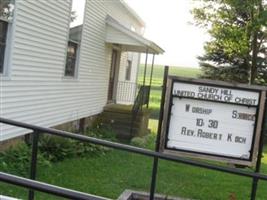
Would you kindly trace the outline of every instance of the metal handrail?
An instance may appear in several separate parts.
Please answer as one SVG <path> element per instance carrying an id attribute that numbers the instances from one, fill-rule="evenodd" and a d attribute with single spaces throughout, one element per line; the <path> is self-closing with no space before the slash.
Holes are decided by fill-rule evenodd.
<path id="1" fill-rule="evenodd" d="M 150 86 L 141 86 L 139 90 L 138 94 L 135 100 L 132 110 L 133 115 L 136 116 L 141 109 L 143 105 L 147 105 L 149 101 L 149 98 Z"/>
<path id="2" fill-rule="evenodd" d="M 134 104 L 132 108 L 131 126 L 131 135 L 133 135 L 133 133 L 134 123 L 140 110 L 142 110 L 143 105 L 147 105 L 147 108 L 149 103 L 150 86 L 148 86 L 142 85 L 139 90 L 138 94 L 134 102 Z"/>
<path id="3" fill-rule="evenodd" d="M 2 181 L 11 184 L 24 187 L 51 194 L 61 197 L 72 199 L 89 200 L 107 200 L 107 198 L 95 196 L 96 195 L 91 195 L 76 191 L 56 186 L 36 181 L 16 176 L 1 172 L 0 173 L 0 181 Z"/>
<path id="4" fill-rule="evenodd" d="M 198 161 L 199 160 L 192 160 L 181 157 L 160 153 L 162 152 L 153 151 L 146 149 L 118 143 L 81 135 L 55 129 L 42 127 L 25 123 L 7 119 L 0 117 L 0 123 L 3 123 L 23 128 L 29 129 L 34 131 L 33 136 L 42 133 L 59 136 L 76 140 L 95 144 L 130 152 L 140 154 L 146 156 L 165 160 L 172 161 L 197 167 L 199 167 L 228 173 L 257 179 L 267 181 L 267 175 L 262 174 L 238 169 L 234 168 L 226 167 L 212 164 Z M 4 173 L 0 173 L 0 181 L 11 183 L 16 185 L 15 179 Z M 18 185 L 36 190 L 41 190 L 37 187 L 31 187 L 33 186 L 28 184 L 34 182 L 20 182 Z M 50 186 L 40 183 L 43 188 L 47 190 L 43 192 L 57 195 L 56 193 L 52 193 L 53 186 Z M 83 199 L 76 195 L 76 199 Z M 62 189 L 62 194 L 64 195 L 66 194 Z M 37 148 L 32 150 L 37 152 Z M 91 199 L 91 195 L 90 197 L 87 199 Z M 36 163 L 33 164 L 36 165 Z"/>

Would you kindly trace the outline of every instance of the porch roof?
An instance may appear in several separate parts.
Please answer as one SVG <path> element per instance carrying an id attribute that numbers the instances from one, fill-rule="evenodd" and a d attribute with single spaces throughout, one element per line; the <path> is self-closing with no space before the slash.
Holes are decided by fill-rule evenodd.
<path id="1" fill-rule="evenodd" d="M 153 42 L 145 38 L 133 31 L 127 28 L 121 24 L 116 20 L 110 16 L 107 16 L 106 21 L 106 43 L 108 43 L 115 44 L 120 46 L 122 51 L 126 51 L 143 53 L 160 54 L 164 53 L 163 49 Z"/>

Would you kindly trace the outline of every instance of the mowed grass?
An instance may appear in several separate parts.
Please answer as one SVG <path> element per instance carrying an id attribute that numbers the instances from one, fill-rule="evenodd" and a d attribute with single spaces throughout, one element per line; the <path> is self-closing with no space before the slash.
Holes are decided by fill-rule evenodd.
<path id="1" fill-rule="evenodd" d="M 114 150 L 104 155 L 97 157 L 79 158 L 69 159 L 62 162 L 56 163 L 46 168 L 42 167 L 38 167 L 38 180 L 64 187 L 110 198 L 115 199 L 126 189 L 145 191 L 149 191 L 153 159 L 139 155 L 120 151 Z M 159 164 L 157 184 L 157 193 L 168 195 L 203 200 L 249 200 L 250 196 L 252 179 L 225 173 L 199 168 L 177 163 L 160 160 Z M 153 81 L 153 89 L 151 93 L 150 106 L 155 112 L 149 122 L 149 126 L 154 136 L 157 131 L 158 122 L 157 118 L 159 109 L 163 71 L 163 67 L 156 66 Z M 27 190 L 16 187 L 6 184 L 0 183 L 0 193 L 25 199 L 27 198 Z M 190 77 L 195 77 L 201 72 L 197 69 L 179 68 L 171 69 L 172 74 Z M 257 194 L 257 200 L 267 200 L 267 182 L 260 181 Z M 37 193 L 37 200 L 56 200 L 61 198 L 41 193 Z M 262 172 L 267 174 L 267 147 L 264 150 L 264 157 L 262 161 Z M 152 140 L 147 144 L 147 148 L 154 149 L 154 141 Z M 139 80 L 143 79 L 140 74 Z M 251 171 L 251 169 L 244 169 Z"/>
<path id="2" fill-rule="evenodd" d="M 126 189 L 145 191 L 149 191 L 150 185 L 150 180 L 152 165 L 152 159 L 140 155 L 114 150 L 106 155 L 90 158 L 76 158 L 57 163 L 48 168 L 38 168 L 38 180 L 64 187 L 110 198 L 115 199 Z M 204 200 L 230 200 L 234 199 L 241 200 L 249 200 L 250 191 L 252 182 L 250 178 L 246 178 L 220 172 L 213 171 L 181 164 L 160 160 L 159 165 L 157 188 L 157 192 L 162 194 Z M 1 183 L 0 184 L 0 190 L 2 194 L 13 196 L 20 198 L 26 199 L 27 195 L 27 190 Z M 257 200 L 266 200 L 267 192 L 266 188 L 267 184 L 260 181 L 257 196 Z M 41 193 L 37 193 L 37 200 L 54 200 L 61 199 L 54 196 Z M 263 161 L 262 172 L 267 173 L 267 158 L 266 152 Z"/>

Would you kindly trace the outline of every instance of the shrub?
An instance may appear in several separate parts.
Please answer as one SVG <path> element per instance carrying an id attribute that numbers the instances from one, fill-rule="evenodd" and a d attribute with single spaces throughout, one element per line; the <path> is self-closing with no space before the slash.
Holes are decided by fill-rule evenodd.
<path id="1" fill-rule="evenodd" d="M 77 156 L 92 156 L 105 154 L 109 149 L 105 147 L 99 145 L 95 145 L 91 143 L 76 141 L 78 140 L 69 139 L 57 136 L 43 135 L 40 140 L 39 145 L 40 152 L 43 154 L 46 159 L 52 162 L 56 162 L 64 160 L 66 158 L 71 158 Z M 88 136 L 97 138 L 110 140 L 115 141 L 115 134 L 112 130 L 112 129 L 108 127 L 96 126 L 97 127 L 90 128 L 86 130 L 85 135 Z"/>
<path id="2" fill-rule="evenodd" d="M 0 166 L 1 170 L 7 172 L 12 173 L 17 175 L 26 176 L 29 174 L 31 158 L 31 150 L 30 146 L 29 146 L 24 143 L 22 143 L 10 148 L 4 152 L 0 152 Z M 42 166 L 50 166 L 50 162 L 46 160 L 42 154 L 38 153 L 38 164 Z"/>
<path id="3" fill-rule="evenodd" d="M 101 139 L 103 139 L 111 141 L 117 141 L 116 137 L 116 133 L 110 126 L 100 123 L 92 127 L 87 129 L 85 133 L 85 135 L 90 136 L 88 137 L 93 137 Z"/>
<path id="4" fill-rule="evenodd" d="M 75 148 L 76 144 L 75 144 L 74 140 L 69 139 L 57 136 L 56 136 L 45 135 L 41 136 L 38 144 L 40 152 L 41 152 L 46 159 L 52 162 L 56 162 L 64 160 L 65 158 L 69 158 L 72 157 L 76 154 L 76 150 Z"/>
<path id="5" fill-rule="evenodd" d="M 144 148 L 146 145 L 146 141 L 144 137 L 134 137 L 131 141 L 131 145 L 138 147 L 140 147 Z"/>
<path id="6" fill-rule="evenodd" d="M 70 139 L 57 136 L 45 135 L 41 135 L 38 145 L 38 165 L 45 166 L 50 166 L 50 162 L 55 162 L 62 161 L 67 158 L 72 158 L 76 156 L 95 156 L 104 154 L 111 149 L 102 146 L 89 143 L 82 142 Z M 24 143 L 21 143 L 3 152 L 0 152 L 0 170 L 10 173 L 23 176 L 28 176 L 30 167 L 31 155 L 31 146 Z M 115 141 L 115 134 L 112 129 L 108 127 L 96 126 L 96 127 L 88 129 L 85 134 L 87 136 Z"/>
<path id="7" fill-rule="evenodd" d="M 151 134 L 149 134 L 143 137 L 136 137 L 131 140 L 131 145 L 139 147 L 144 148 L 154 149 L 155 141 L 155 135 Z"/>

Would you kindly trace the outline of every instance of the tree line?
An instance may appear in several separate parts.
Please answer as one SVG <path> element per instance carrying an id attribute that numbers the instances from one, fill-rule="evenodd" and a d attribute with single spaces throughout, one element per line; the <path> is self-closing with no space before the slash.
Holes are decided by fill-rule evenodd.
<path id="1" fill-rule="evenodd" d="M 211 40 L 205 43 L 204 48 L 205 52 L 203 56 L 198 57 L 203 72 L 200 78 L 206 78 L 210 79 L 252 84 L 267 85 L 267 0 L 194 0 L 197 2 L 197 6 L 192 10 L 195 25 L 205 28 L 208 32 L 211 38 Z"/>

